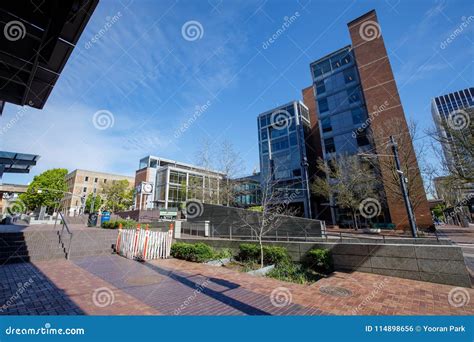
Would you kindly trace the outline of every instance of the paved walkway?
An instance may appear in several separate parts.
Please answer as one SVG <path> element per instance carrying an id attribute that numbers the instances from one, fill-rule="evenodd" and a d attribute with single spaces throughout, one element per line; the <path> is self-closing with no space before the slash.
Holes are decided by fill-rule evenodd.
<path id="1" fill-rule="evenodd" d="M 69 314 L 106 315 L 264 315 L 393 315 L 474 315 L 474 290 L 357 272 L 349 273 L 336 272 L 312 285 L 300 285 L 252 276 L 220 267 L 215 267 L 172 259 L 154 261 L 142 264 L 115 255 L 85 258 L 72 261 L 60 260 L 6 265 L 0 267 L 0 314 L 41 315 Z"/>

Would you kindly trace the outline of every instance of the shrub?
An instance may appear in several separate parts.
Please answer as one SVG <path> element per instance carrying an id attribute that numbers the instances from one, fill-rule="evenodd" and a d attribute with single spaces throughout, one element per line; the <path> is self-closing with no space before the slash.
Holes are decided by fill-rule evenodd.
<path id="1" fill-rule="evenodd" d="M 333 264 L 332 257 L 330 250 L 326 249 L 313 249 L 308 252 L 303 261 L 303 263 L 306 268 L 315 272 L 326 274 L 332 272 L 333 268 Z"/>
<path id="2" fill-rule="evenodd" d="M 287 250 L 283 247 L 273 246 L 267 246 L 263 246 L 264 264 L 268 265 L 273 264 L 279 264 L 290 260 Z M 245 244 L 240 244 L 239 249 L 238 259 L 243 262 L 249 262 L 260 263 L 260 246 L 256 244 L 243 243 Z"/>
<path id="3" fill-rule="evenodd" d="M 122 227 L 126 229 L 132 228 L 136 228 L 137 222 L 133 220 L 116 220 L 112 221 L 103 222 L 100 227 L 107 229 L 118 229 L 120 224 L 122 224 Z"/>
<path id="4" fill-rule="evenodd" d="M 300 284 L 304 284 L 316 281 L 321 277 L 308 271 L 303 267 L 299 264 L 297 264 L 290 262 L 284 262 L 279 264 L 266 275 L 268 277 L 274 278 L 279 280 L 291 282 Z"/>
<path id="5" fill-rule="evenodd" d="M 215 259 L 223 259 L 232 258 L 233 254 L 231 250 L 232 249 L 227 248 L 223 248 L 223 249 L 216 251 Z"/>
<path id="6" fill-rule="evenodd" d="M 260 248 L 258 245 L 254 244 L 246 243 L 244 243 L 239 245 L 239 250 L 238 259 L 243 262 L 256 262 L 260 260 Z"/>
<path id="7" fill-rule="evenodd" d="M 181 242 L 177 242 L 172 245 L 171 250 L 171 256 L 180 259 L 196 262 L 204 262 L 215 258 L 216 254 L 212 248 L 204 243 L 200 243 L 192 244 Z"/>

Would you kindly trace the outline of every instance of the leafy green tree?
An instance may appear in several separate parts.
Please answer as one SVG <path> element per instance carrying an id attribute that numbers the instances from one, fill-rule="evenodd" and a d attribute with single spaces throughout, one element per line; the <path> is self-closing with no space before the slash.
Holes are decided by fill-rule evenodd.
<path id="1" fill-rule="evenodd" d="M 133 202 L 133 191 L 130 187 L 130 183 L 126 180 L 122 180 L 118 181 L 112 182 L 103 186 L 102 193 L 105 198 L 105 207 L 113 212 L 120 211 L 128 210 Z"/>
<path id="2" fill-rule="evenodd" d="M 93 203 L 94 212 L 95 212 L 101 208 L 105 202 L 105 201 L 100 194 L 96 194 L 95 199 L 94 198 L 93 193 L 90 193 L 87 198 L 86 201 L 85 208 L 85 212 L 89 214 L 90 210 L 92 203 Z"/>
<path id="3" fill-rule="evenodd" d="M 39 175 L 35 176 L 33 180 L 28 187 L 26 192 L 20 195 L 20 198 L 24 203 L 28 210 L 33 210 L 42 206 L 47 206 L 51 211 L 64 196 L 64 194 L 67 190 L 67 185 L 65 180 L 68 170 L 61 168 L 51 169 L 44 172 Z"/>

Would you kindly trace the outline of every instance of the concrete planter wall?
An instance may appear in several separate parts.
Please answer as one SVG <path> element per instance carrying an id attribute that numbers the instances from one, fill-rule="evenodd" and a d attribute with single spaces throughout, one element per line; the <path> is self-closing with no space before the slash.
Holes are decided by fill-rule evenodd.
<path id="1" fill-rule="evenodd" d="M 331 242 L 268 242 L 267 244 L 285 247 L 294 261 L 300 261 L 309 250 L 315 248 L 323 248 L 332 250 L 335 269 L 342 271 L 359 271 L 416 280 L 467 287 L 471 287 L 470 277 L 465 264 L 461 248 L 454 245 L 393 244 L 379 244 L 357 243 Z M 238 253 L 240 244 L 247 241 L 220 239 L 180 239 L 179 241 L 191 243 L 203 242 L 215 248 L 230 248 L 234 254 Z"/>

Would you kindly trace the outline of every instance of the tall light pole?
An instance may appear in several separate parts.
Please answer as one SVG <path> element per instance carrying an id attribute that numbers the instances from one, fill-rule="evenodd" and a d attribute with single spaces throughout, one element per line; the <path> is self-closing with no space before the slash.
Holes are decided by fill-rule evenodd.
<path id="1" fill-rule="evenodd" d="M 413 237 L 417 238 L 417 230 L 416 223 L 412 208 L 408 194 L 407 189 L 406 182 L 407 182 L 403 172 L 401 169 L 400 164 L 398 153 L 398 146 L 393 136 L 390 136 L 390 141 L 396 166 L 396 170 L 399 176 L 400 182 L 400 186 L 403 198 L 409 221 L 409 222 Z"/>

